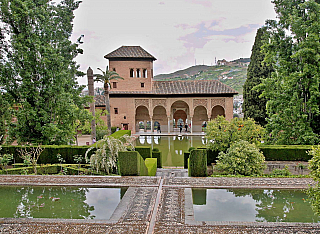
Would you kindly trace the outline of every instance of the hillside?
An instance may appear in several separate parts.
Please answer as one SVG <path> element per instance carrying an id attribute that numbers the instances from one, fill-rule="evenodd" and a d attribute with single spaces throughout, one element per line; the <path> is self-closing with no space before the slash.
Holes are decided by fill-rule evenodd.
<path id="1" fill-rule="evenodd" d="M 155 76 L 153 80 L 219 80 L 223 83 L 231 87 L 236 90 L 239 94 L 243 94 L 243 85 L 246 79 L 247 70 L 247 66 L 244 66 L 237 63 L 228 63 L 228 65 L 220 66 L 207 66 L 203 65 L 193 66 L 186 69 L 182 70 L 169 74 L 163 74 Z"/>

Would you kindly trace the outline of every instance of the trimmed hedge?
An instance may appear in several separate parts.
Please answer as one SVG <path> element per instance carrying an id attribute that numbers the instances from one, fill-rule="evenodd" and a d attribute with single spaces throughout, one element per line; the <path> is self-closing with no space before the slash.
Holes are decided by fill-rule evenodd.
<path id="1" fill-rule="evenodd" d="M 188 169 L 188 160 L 190 156 L 190 152 L 189 151 L 185 151 L 184 154 L 184 168 L 187 169 Z"/>
<path id="2" fill-rule="evenodd" d="M 91 146 L 73 146 L 63 145 L 59 146 L 55 145 L 44 145 L 43 147 L 44 149 L 41 154 L 37 163 L 40 164 L 52 164 L 57 163 L 59 162 L 56 156 L 59 153 L 63 159 L 64 159 L 66 164 L 71 164 L 75 163 L 73 159 L 74 154 L 75 155 L 82 155 L 84 156 L 86 152 L 90 147 Z M 25 147 L 30 148 L 30 146 L 2 146 L 2 148 L 0 152 L 2 154 L 12 154 L 14 158 L 13 162 L 11 163 L 23 163 L 23 161 L 20 157 L 19 151 L 18 150 Z M 89 158 L 94 151 L 93 149 L 89 154 Z M 82 163 L 86 162 L 85 161 L 84 159 Z"/>
<path id="3" fill-rule="evenodd" d="M 148 170 L 148 175 L 150 176 L 154 176 L 156 175 L 157 167 L 157 158 L 148 158 L 145 160 L 145 164 Z"/>
<path id="4" fill-rule="evenodd" d="M 207 153 L 205 149 L 195 149 L 190 152 L 189 164 L 189 168 L 191 177 L 207 177 Z"/>
<path id="5" fill-rule="evenodd" d="M 141 156 L 144 160 L 147 158 L 152 158 L 152 154 L 151 147 L 147 146 L 136 146 L 135 149 L 135 151 L 139 152 Z"/>
<path id="6" fill-rule="evenodd" d="M 130 136 L 131 136 L 131 130 L 119 130 L 117 131 L 110 135 L 110 136 L 115 138 L 119 138 L 126 134 Z"/>
<path id="7" fill-rule="evenodd" d="M 313 156 L 307 154 L 307 151 L 311 150 L 312 146 L 308 145 L 268 145 L 266 146 L 259 146 L 258 148 L 262 151 L 266 161 L 309 161 L 312 157 Z"/>
<path id="8" fill-rule="evenodd" d="M 37 173 L 38 175 L 45 174 L 56 174 L 59 172 L 60 168 L 60 166 L 58 165 L 40 165 L 42 166 L 37 166 Z M 31 166 L 27 167 L 13 168 L 7 169 L 7 173 L 5 170 L 0 171 L 0 174 L 24 174 L 25 170 L 29 174 L 35 173 L 33 171 L 33 167 Z"/>
<path id="9" fill-rule="evenodd" d="M 162 152 L 160 151 L 152 151 L 152 158 L 158 159 L 157 160 L 157 168 L 162 168 Z"/>
<path id="10" fill-rule="evenodd" d="M 119 156 L 118 160 L 119 164 L 119 172 L 121 176 L 143 176 L 148 175 L 148 170 L 146 166 L 144 161 L 139 152 L 135 151 L 127 151 L 123 152 L 119 152 Z"/>

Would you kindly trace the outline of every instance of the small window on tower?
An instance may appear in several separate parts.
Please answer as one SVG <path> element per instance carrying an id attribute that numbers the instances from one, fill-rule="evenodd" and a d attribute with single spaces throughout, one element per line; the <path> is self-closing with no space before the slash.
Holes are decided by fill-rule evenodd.
<path id="1" fill-rule="evenodd" d="M 114 114 L 118 114 L 118 108 L 114 108 Z"/>
<path id="2" fill-rule="evenodd" d="M 116 72 L 116 68 L 113 68 L 113 71 Z"/>
<path id="3" fill-rule="evenodd" d="M 143 69 L 143 78 L 147 78 L 147 69 Z"/>
<path id="4" fill-rule="evenodd" d="M 143 83 L 141 83 L 141 88 L 144 88 L 145 86 L 145 84 Z"/>
<path id="5" fill-rule="evenodd" d="M 134 69 L 130 69 L 130 77 L 134 77 Z"/>
<path id="6" fill-rule="evenodd" d="M 137 74 L 137 78 L 140 78 L 141 77 L 140 73 L 140 69 L 138 69 L 136 70 Z"/>
<path id="7" fill-rule="evenodd" d="M 112 82 L 112 86 L 113 84 L 112 88 L 117 88 L 117 82 Z"/>

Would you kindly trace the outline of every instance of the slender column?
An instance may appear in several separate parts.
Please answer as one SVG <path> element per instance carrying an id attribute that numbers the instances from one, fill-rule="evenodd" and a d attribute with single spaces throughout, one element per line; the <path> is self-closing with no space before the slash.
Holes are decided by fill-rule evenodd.
<path id="1" fill-rule="evenodd" d="M 168 133 L 170 133 L 170 117 L 168 117 Z"/>
<path id="2" fill-rule="evenodd" d="M 151 133 L 155 132 L 154 131 L 153 122 L 152 117 L 150 117 L 151 121 Z"/>
<path id="3" fill-rule="evenodd" d="M 89 96 L 92 96 L 93 98 L 93 102 L 90 103 L 90 112 L 91 112 L 93 117 L 95 116 L 95 108 L 94 91 L 94 85 L 93 74 L 93 70 L 89 67 L 87 71 L 88 84 Z M 91 139 L 96 138 L 96 127 L 95 120 L 94 117 L 91 122 Z"/>
<path id="4" fill-rule="evenodd" d="M 193 132 L 193 126 L 192 117 L 190 117 L 191 131 L 191 135 Z"/>
<path id="5" fill-rule="evenodd" d="M 147 123 L 145 119 L 144 121 L 144 132 L 146 132 L 146 127 Z"/>

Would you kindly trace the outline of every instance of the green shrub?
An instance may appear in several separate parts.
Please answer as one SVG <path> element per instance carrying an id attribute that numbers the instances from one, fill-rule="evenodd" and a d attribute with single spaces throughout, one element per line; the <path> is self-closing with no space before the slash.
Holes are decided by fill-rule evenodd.
<path id="1" fill-rule="evenodd" d="M 190 152 L 189 151 L 185 151 L 184 154 L 184 168 L 187 169 L 188 167 L 188 161 L 190 154 Z"/>
<path id="2" fill-rule="evenodd" d="M 152 151 L 154 152 L 158 152 L 161 151 L 157 148 L 153 148 Z"/>
<path id="3" fill-rule="evenodd" d="M 188 152 L 190 152 L 195 149 L 197 148 L 193 147 L 189 147 Z"/>
<path id="4" fill-rule="evenodd" d="M 149 146 L 136 146 L 135 149 L 135 151 L 138 151 L 144 160 L 147 158 L 152 158 L 151 147 Z"/>
<path id="5" fill-rule="evenodd" d="M 187 169 L 190 170 L 190 175 L 193 177 L 207 177 L 207 155 L 206 150 L 202 149 L 195 149 L 190 152 L 190 156 L 189 161 L 190 167 Z"/>
<path id="6" fill-rule="evenodd" d="M 272 176 L 277 176 L 275 177 L 280 176 L 290 176 L 291 174 L 287 165 L 284 165 L 286 166 L 282 169 L 273 169 L 271 173 L 269 174 Z"/>
<path id="7" fill-rule="evenodd" d="M 139 153 L 140 152 L 134 151 L 125 151 L 123 152 L 119 152 L 119 171 L 121 176 L 137 176 L 142 175 L 140 176 L 148 175 L 148 170 L 143 159 Z"/>
<path id="8" fill-rule="evenodd" d="M 117 127 L 111 127 L 111 133 L 112 135 L 115 131 L 116 132 Z"/>
<path id="9" fill-rule="evenodd" d="M 154 176 L 156 175 L 157 167 L 157 158 L 148 158 L 145 160 L 145 164 L 148 170 L 148 175 L 150 176 Z"/>
<path id="10" fill-rule="evenodd" d="M 263 155 L 256 146 L 255 144 L 251 144 L 246 141 L 240 140 L 239 142 L 233 143 L 226 153 L 222 152 L 219 153 L 217 163 L 215 168 L 220 171 L 226 172 L 226 173 L 234 175 L 243 175 L 247 176 L 254 175 L 261 175 L 265 167 L 265 159 Z"/>
<path id="11" fill-rule="evenodd" d="M 162 168 L 162 152 L 160 151 L 152 151 L 152 158 L 156 158 L 157 160 L 157 168 Z"/>
<path id="12" fill-rule="evenodd" d="M 110 135 L 110 136 L 115 138 L 119 138 L 125 135 L 131 136 L 131 130 L 120 130 L 118 131 L 117 131 Z"/>
<path id="13" fill-rule="evenodd" d="M 41 175 L 46 174 L 57 174 L 59 169 L 59 165 L 39 165 L 41 166 L 37 166 L 37 174 Z M 32 174 L 33 172 L 33 167 L 31 166 L 29 167 L 24 167 L 7 169 L 9 175 L 10 174 L 23 174 L 27 173 L 28 174 Z M 1 174 L 5 174 L 5 171 L 2 171 Z"/>
<path id="14" fill-rule="evenodd" d="M 318 146 L 313 146 L 309 152 L 308 150 L 308 155 L 312 157 L 310 161 L 309 160 L 309 165 L 310 175 L 315 179 L 319 181 L 320 181 L 320 145 Z"/>
<path id="15" fill-rule="evenodd" d="M 266 145 L 262 146 L 259 146 L 259 149 L 263 152 L 266 161 L 307 161 L 309 160 L 313 157 L 307 153 L 307 151 L 312 149 L 312 146 L 302 145 L 270 145 L 264 146 Z"/>
<path id="16" fill-rule="evenodd" d="M 216 161 L 218 157 L 219 152 L 218 151 L 214 151 L 209 148 L 205 147 L 199 147 L 196 149 L 205 149 L 207 154 L 207 165 L 211 165 L 212 163 L 216 163 Z"/>

